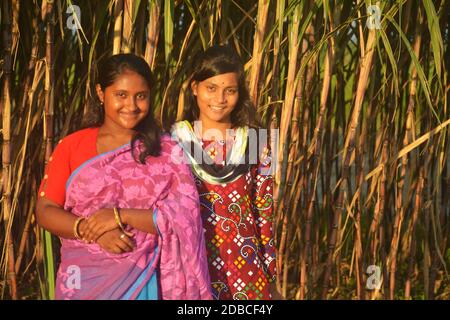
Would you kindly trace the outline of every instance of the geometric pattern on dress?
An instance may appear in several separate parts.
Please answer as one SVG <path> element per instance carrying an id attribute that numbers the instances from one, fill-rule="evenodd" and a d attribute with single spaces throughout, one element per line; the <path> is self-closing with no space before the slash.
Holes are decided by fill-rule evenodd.
<path id="1" fill-rule="evenodd" d="M 218 270 L 221 270 L 223 267 L 225 263 L 221 258 L 220 256 L 217 256 L 216 259 L 213 260 L 211 264 Z"/>
<path id="2" fill-rule="evenodd" d="M 233 285 L 236 289 L 238 291 L 242 291 L 245 287 L 246 284 L 245 283 L 241 278 L 238 278 L 233 284 Z"/>
<path id="3" fill-rule="evenodd" d="M 208 257 L 208 263 L 212 263 L 219 255 L 220 257 L 220 251 L 218 247 L 217 249 L 217 246 L 210 242 L 208 242 L 206 246 L 207 247 Z"/>
<path id="4" fill-rule="evenodd" d="M 227 292 L 229 291 L 227 285 L 224 283 L 220 281 L 216 281 L 218 282 L 212 282 L 213 295 L 218 301 L 221 297 L 222 292 Z"/>
<path id="5" fill-rule="evenodd" d="M 220 221 L 220 220 L 221 219 L 214 214 L 210 214 L 212 215 L 208 217 L 207 220 L 210 223 L 214 226 Z"/>
<path id="6" fill-rule="evenodd" d="M 215 299 L 248 299 L 255 300 L 271 298 L 268 286 L 269 280 L 273 279 L 273 274 L 268 275 L 268 271 L 274 271 L 275 253 L 273 245 L 272 224 L 273 205 L 271 177 L 258 174 L 259 166 L 253 166 L 250 172 L 240 177 L 235 182 L 219 185 L 213 185 L 196 179 L 200 197 L 202 219 L 205 230 L 205 235 L 212 290 Z M 215 150 L 209 155 L 217 159 L 220 152 L 218 147 L 214 146 Z"/>

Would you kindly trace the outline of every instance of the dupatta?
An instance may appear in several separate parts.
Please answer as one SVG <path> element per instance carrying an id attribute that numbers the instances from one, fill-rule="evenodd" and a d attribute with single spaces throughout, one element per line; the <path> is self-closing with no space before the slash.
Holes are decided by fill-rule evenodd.
<path id="1" fill-rule="evenodd" d="M 172 139 L 178 142 L 188 159 L 193 173 L 200 179 L 210 184 L 219 185 L 234 182 L 249 171 L 252 164 L 252 160 L 256 162 L 256 158 L 251 156 L 251 151 L 255 151 L 250 148 L 248 132 L 248 126 L 236 128 L 236 135 L 231 152 L 227 155 L 226 164 L 222 167 L 216 166 L 213 161 L 203 149 L 200 139 L 196 135 L 192 126 L 187 119 L 174 124 L 171 129 Z"/>
<path id="2" fill-rule="evenodd" d="M 153 276 L 158 272 L 159 299 L 211 299 L 205 243 L 199 208 L 198 193 L 188 166 L 171 161 L 173 156 L 183 157 L 181 149 L 165 135 L 161 139 L 161 155 L 157 157 L 148 157 L 144 165 L 136 162 L 131 153 L 131 145 L 127 144 L 117 149 L 100 155 L 87 161 L 71 174 L 66 186 L 66 198 L 64 209 L 78 216 L 88 217 L 100 209 L 116 207 L 149 210 L 149 219 L 153 214 L 159 235 L 153 235 L 128 227 L 128 231 L 133 233 L 136 246 L 133 251 L 120 254 L 113 254 L 105 251 L 97 243 L 89 244 L 73 239 L 62 239 L 61 254 L 61 263 L 58 271 L 55 291 L 57 299 L 136 299 Z M 137 143 L 135 147 L 139 149 L 141 144 Z"/>

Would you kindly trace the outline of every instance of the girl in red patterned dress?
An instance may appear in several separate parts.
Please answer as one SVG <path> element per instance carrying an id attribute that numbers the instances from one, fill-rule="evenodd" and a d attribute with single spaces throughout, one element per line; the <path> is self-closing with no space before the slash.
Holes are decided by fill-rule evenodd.
<path id="1" fill-rule="evenodd" d="M 271 158 L 267 139 L 259 139 L 263 130 L 258 130 L 254 116 L 256 112 L 251 102 L 245 82 L 244 67 L 238 55 L 227 46 L 213 46 L 198 56 L 193 68 L 193 73 L 190 77 L 182 121 L 176 123 L 172 128 L 172 135 L 180 144 L 190 162 L 200 196 L 201 212 L 205 233 L 209 268 L 213 293 L 216 299 L 254 300 L 271 299 L 274 291 L 275 269 L 275 252 L 272 229 L 273 202 L 272 195 L 273 182 L 270 174 Z"/>

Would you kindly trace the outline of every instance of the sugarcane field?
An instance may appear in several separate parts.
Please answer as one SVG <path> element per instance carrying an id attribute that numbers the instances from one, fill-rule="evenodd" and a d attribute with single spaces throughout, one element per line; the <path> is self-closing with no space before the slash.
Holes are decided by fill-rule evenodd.
<path id="1" fill-rule="evenodd" d="M 0 300 L 450 300 L 450 0 L 214 0 L 2 0 L 0 10 L 0 107 L 1 127 Z M 180 312 L 193 315 L 208 311 L 184 305 Z M 264 305 L 247 312 L 276 312 Z M 185 162 L 171 161 L 177 151 Z"/>

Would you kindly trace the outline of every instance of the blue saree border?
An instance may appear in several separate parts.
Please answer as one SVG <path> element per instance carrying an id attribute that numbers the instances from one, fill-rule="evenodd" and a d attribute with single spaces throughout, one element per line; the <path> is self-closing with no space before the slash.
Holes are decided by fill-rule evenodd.
<path id="1" fill-rule="evenodd" d="M 152 266 L 156 257 L 158 256 L 159 246 L 157 246 L 154 254 L 152 260 L 135 282 L 120 300 L 127 300 L 131 299 L 133 295 L 135 295 L 137 290 L 140 290 L 138 294 L 135 298 L 137 300 L 158 300 L 159 298 L 157 267 L 154 268 L 153 273 L 150 278 L 144 286 L 141 285 L 147 277 L 147 272 Z M 156 220 L 158 209 L 155 209 L 153 215 L 153 220 L 159 236 L 162 236 L 158 227 L 157 228 Z M 142 288 L 138 287 L 142 286 Z"/>

